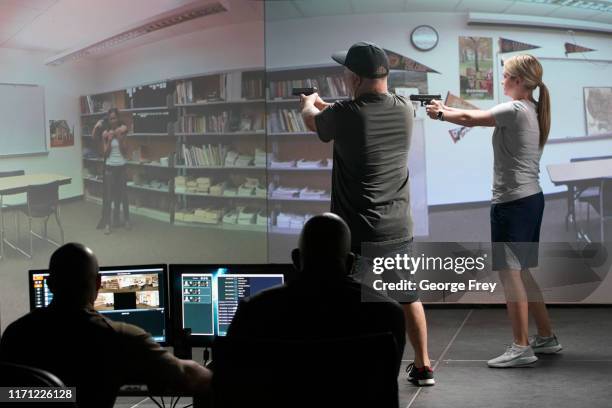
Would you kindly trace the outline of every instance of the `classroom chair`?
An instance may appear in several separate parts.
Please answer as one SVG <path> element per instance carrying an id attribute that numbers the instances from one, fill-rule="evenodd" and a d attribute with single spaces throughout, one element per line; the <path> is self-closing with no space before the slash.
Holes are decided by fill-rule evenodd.
<path id="1" fill-rule="evenodd" d="M 50 183 L 29 186 L 26 193 L 27 197 L 27 204 L 21 207 L 21 211 L 27 216 L 29 225 L 29 240 L 30 252 L 24 254 L 31 258 L 33 255 L 33 238 L 35 237 L 48 242 L 58 247 L 64 244 L 64 232 L 60 221 L 59 198 L 59 182 L 52 182 Z M 54 216 L 60 231 L 60 243 L 56 242 L 48 237 L 47 228 L 49 219 L 52 215 Z M 32 222 L 36 218 L 44 218 L 42 235 L 33 231 Z M 17 231 L 18 237 L 20 229 L 18 221 L 17 224 Z"/>

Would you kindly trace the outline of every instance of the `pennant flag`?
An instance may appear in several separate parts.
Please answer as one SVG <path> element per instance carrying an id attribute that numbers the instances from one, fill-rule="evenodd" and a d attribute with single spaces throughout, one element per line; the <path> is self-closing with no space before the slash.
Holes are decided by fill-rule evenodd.
<path id="1" fill-rule="evenodd" d="M 385 49 L 387 55 L 389 60 L 389 65 L 390 69 L 409 71 L 433 73 L 439 73 L 439 72 L 416 61 L 409 58 L 396 53 Z"/>
<path id="2" fill-rule="evenodd" d="M 449 130 L 449 134 L 454 143 L 456 143 L 464 137 L 472 128 L 470 127 L 463 126 L 463 127 L 451 129 Z"/>
<path id="3" fill-rule="evenodd" d="M 565 42 L 565 54 L 580 52 L 585 52 L 596 51 L 596 50 L 575 44 Z"/>
<path id="4" fill-rule="evenodd" d="M 504 53 L 522 51 L 533 49 L 540 48 L 540 46 L 529 44 L 499 37 L 499 47 L 500 53 Z"/>
<path id="5" fill-rule="evenodd" d="M 447 106 L 455 108 L 464 109 L 478 109 L 478 107 L 455 95 L 449 92 L 448 91 L 444 104 Z"/>

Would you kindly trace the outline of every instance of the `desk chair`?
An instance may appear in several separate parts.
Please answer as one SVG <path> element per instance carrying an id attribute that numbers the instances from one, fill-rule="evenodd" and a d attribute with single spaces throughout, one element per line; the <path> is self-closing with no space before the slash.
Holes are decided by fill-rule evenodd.
<path id="1" fill-rule="evenodd" d="M 0 363 L 0 387 L 63 387 L 65 386 L 61 380 L 54 375 L 46 371 L 39 369 L 16 364 L 4 363 Z M 77 408 L 76 404 L 68 402 L 66 403 L 43 403 L 31 404 L 49 407 L 54 407 Z M 12 408 L 23 408 L 30 405 L 25 402 L 17 402 L 15 403 L 3 403 L 2 406 Z"/>
<path id="2" fill-rule="evenodd" d="M 576 195 L 579 202 L 587 204 L 587 226 L 590 225 L 590 208 L 592 207 L 599 216 L 600 226 L 600 239 L 603 244 L 605 236 L 605 220 L 612 218 L 612 178 L 603 178 L 596 184 L 587 185 L 578 190 Z M 572 158 L 569 162 L 578 162 L 594 160 L 601 160 L 612 159 L 612 156 L 599 156 L 595 157 Z"/>
<path id="3" fill-rule="evenodd" d="M 21 210 L 28 218 L 29 228 L 30 253 L 23 253 L 30 258 L 33 256 L 33 238 L 35 237 L 46 241 L 58 247 L 64 244 L 64 232 L 60 221 L 59 212 L 59 182 L 52 182 L 50 183 L 29 186 L 26 193 L 27 197 L 27 202 L 25 206 L 21 206 Z M 47 232 L 47 227 L 49 219 L 53 214 L 60 230 L 60 243 L 58 243 L 48 237 Z M 32 220 L 35 218 L 44 218 L 43 230 L 41 235 L 33 231 L 32 226 Z M 19 236 L 19 222 L 17 217 L 17 233 Z"/>
<path id="4" fill-rule="evenodd" d="M 612 178 L 603 178 L 597 187 L 588 189 L 580 196 L 579 201 L 587 203 L 587 225 L 590 225 L 590 207 L 592 207 L 599 216 L 600 235 L 601 243 L 605 242 L 605 221 L 612 218 Z"/>
<path id="5" fill-rule="evenodd" d="M 215 408 L 262 407 L 270 408 L 291 407 L 309 408 L 321 406 L 330 407 L 357 407 L 398 408 L 398 385 L 397 380 L 399 368 L 395 341 L 391 333 L 337 339 L 283 341 L 277 340 L 241 340 L 218 336 L 213 347 L 213 395 Z"/>
<path id="6" fill-rule="evenodd" d="M 3 240 L 5 236 L 4 211 L 9 210 L 15 207 L 18 207 L 19 205 L 4 204 L 0 196 L 0 205 L 2 208 L 2 218 L 0 221 L 0 240 Z M 4 171 L 0 172 L 0 178 L 20 176 L 26 175 L 24 170 L 14 170 L 12 171 Z"/>

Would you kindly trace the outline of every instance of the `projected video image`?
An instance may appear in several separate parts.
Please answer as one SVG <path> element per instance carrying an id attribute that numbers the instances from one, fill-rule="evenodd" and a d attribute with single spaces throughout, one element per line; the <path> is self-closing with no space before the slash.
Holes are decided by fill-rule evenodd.
<path id="1" fill-rule="evenodd" d="M 143 274 L 141 275 L 133 275 L 103 276 L 100 290 L 94 305 L 95 309 L 100 311 L 109 310 L 140 309 L 160 308 L 159 290 L 159 275 Z"/>

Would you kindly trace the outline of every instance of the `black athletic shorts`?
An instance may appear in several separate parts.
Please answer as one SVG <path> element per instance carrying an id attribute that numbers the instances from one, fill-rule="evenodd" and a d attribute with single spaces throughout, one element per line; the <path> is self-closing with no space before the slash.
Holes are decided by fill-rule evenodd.
<path id="1" fill-rule="evenodd" d="M 493 270 L 521 270 L 536 267 L 538 263 L 538 255 L 541 225 L 545 203 L 543 193 L 542 192 L 513 201 L 493 204 L 490 211 Z"/>

